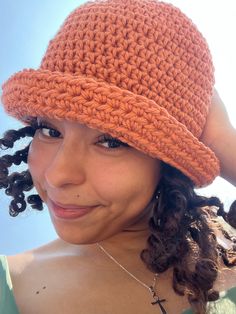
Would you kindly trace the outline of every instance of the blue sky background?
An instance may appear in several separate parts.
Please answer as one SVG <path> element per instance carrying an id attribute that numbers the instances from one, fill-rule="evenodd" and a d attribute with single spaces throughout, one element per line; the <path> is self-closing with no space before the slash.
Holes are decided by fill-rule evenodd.
<path id="1" fill-rule="evenodd" d="M 0 0 L 0 36 L 1 40 L 0 59 L 0 85 L 12 74 L 25 68 L 37 68 L 46 49 L 48 42 L 55 34 L 67 15 L 75 8 L 84 1 L 49 0 L 34 1 L 20 0 L 12 0 L 6 1 Z M 232 123 L 236 127 L 235 75 L 236 69 L 236 63 L 235 59 L 236 53 L 235 33 L 236 25 L 236 7 L 235 0 L 225 0 L 223 6 L 221 0 L 216 3 L 210 0 L 187 1 L 182 0 L 169 1 L 182 9 L 197 25 L 207 39 L 212 53 L 216 71 L 216 86 L 227 107 Z M 0 254 L 11 255 L 39 246 L 56 238 L 57 236 L 51 223 L 46 207 L 42 213 L 29 209 L 15 218 L 10 217 L 8 211 L 10 199 L 0 189 Z M 227 206 L 236 198 L 236 188 L 218 177 L 213 184 L 207 188 L 200 191 L 207 195 L 219 195 Z M 8 129 L 16 129 L 22 127 L 20 123 L 5 114 L 1 105 L 0 107 L 0 136 Z M 17 148 L 23 148 L 28 141 L 17 143 Z M 11 153 L 11 149 L 5 152 L 0 150 L 0 156 L 6 153 Z M 28 165 L 22 165 L 20 171 L 25 170 Z M 12 167 L 12 171 L 19 171 L 19 167 Z"/>

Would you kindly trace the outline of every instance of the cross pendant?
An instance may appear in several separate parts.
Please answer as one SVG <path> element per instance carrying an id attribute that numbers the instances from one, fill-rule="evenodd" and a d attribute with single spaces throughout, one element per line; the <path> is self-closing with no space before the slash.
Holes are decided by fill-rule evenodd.
<path id="1" fill-rule="evenodd" d="M 162 304 L 162 303 L 166 301 L 166 299 L 160 299 L 153 290 L 152 293 L 153 291 L 153 296 L 152 294 L 154 301 L 151 302 L 152 305 L 154 305 L 158 304 L 162 313 L 163 314 L 167 314 L 166 310 L 165 309 Z"/>

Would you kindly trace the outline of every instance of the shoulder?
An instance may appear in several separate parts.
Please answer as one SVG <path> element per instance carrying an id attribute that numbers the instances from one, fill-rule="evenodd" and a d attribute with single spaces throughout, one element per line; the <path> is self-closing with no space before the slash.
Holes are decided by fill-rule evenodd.
<path id="1" fill-rule="evenodd" d="M 24 272 L 25 268 L 31 263 L 33 262 L 34 258 L 32 254 L 24 253 L 20 253 L 22 254 L 10 255 L 12 256 L 7 256 L 7 260 L 10 273 L 13 278 L 20 274 Z"/>
<path id="2" fill-rule="evenodd" d="M 13 277 L 17 277 L 21 275 L 26 272 L 32 264 L 35 264 L 42 260 L 46 257 L 53 254 L 57 251 L 57 244 L 55 240 L 51 242 L 37 248 L 13 255 L 10 255 L 6 256 L 11 276 Z"/>
<path id="3" fill-rule="evenodd" d="M 38 266 L 54 263 L 57 263 L 57 261 L 65 256 L 77 256 L 82 255 L 81 250 L 75 245 L 71 245 L 67 243 L 60 239 L 55 240 L 41 246 L 15 255 L 11 255 L 7 256 L 7 259 L 11 275 L 14 276 L 19 276 L 27 273 L 27 276 L 29 271 L 35 271 Z"/>

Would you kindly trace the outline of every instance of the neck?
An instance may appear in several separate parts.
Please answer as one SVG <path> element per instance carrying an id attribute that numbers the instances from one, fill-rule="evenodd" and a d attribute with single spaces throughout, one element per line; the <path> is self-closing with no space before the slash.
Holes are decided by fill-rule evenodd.
<path id="1" fill-rule="evenodd" d="M 124 252 L 135 252 L 135 251 L 140 253 L 146 246 L 147 240 L 150 234 L 149 225 L 148 227 L 149 220 L 152 215 L 152 211 L 153 205 L 151 202 L 142 213 L 133 221 L 127 225 L 123 227 L 121 231 L 114 235 L 100 242 L 103 246 L 103 244 L 109 248 L 113 250 L 120 250 Z"/>
<path id="2" fill-rule="evenodd" d="M 132 229 L 126 229 L 115 235 L 109 238 L 99 242 L 100 244 L 113 252 L 117 251 L 121 253 L 121 254 L 132 253 L 139 256 L 140 252 L 147 246 L 147 240 L 150 234 L 149 230 L 147 228 L 145 229 L 136 230 Z"/>

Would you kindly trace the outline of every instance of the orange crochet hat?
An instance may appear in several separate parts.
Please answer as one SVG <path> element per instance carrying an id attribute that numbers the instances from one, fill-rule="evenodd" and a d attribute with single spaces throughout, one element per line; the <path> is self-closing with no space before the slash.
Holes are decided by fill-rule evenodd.
<path id="1" fill-rule="evenodd" d="M 29 123 L 30 117 L 43 116 L 59 119 L 66 119 L 80 122 L 116 137 L 148 155 L 162 160 L 179 169 L 198 186 L 209 184 L 219 174 L 219 163 L 213 152 L 198 140 L 203 130 L 211 99 L 214 82 L 213 67 L 210 53 L 206 41 L 192 22 L 180 10 L 169 4 L 153 0 L 103 0 L 89 2 L 74 10 L 67 18 L 57 34 L 50 42 L 39 69 L 26 69 L 13 75 L 3 86 L 2 100 L 6 113 L 20 120 L 25 124 Z"/>

